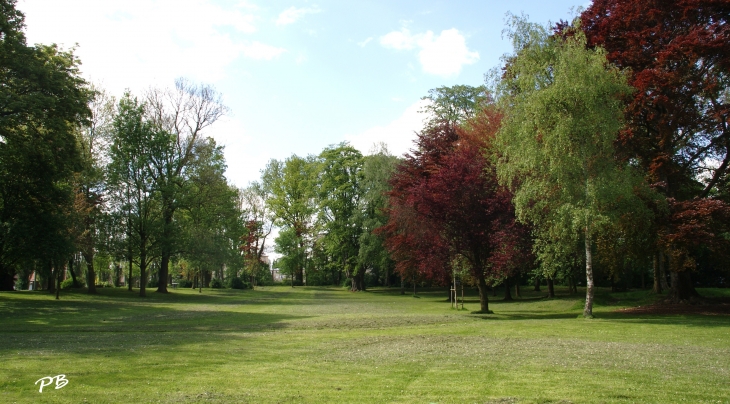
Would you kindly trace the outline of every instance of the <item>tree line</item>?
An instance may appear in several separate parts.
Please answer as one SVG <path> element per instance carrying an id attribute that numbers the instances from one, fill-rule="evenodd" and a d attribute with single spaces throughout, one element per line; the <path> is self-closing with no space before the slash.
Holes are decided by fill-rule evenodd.
<path id="1" fill-rule="evenodd" d="M 596 0 L 573 21 L 544 26 L 529 22 L 525 16 L 511 16 L 506 32 L 515 49 L 487 76 L 487 85 L 441 87 L 428 92 L 425 123 L 408 155 L 393 157 L 382 144 L 365 156 L 347 143 L 329 146 L 317 155 L 271 160 L 262 171 L 260 180 L 239 191 L 226 182 L 223 151 L 204 131 L 227 111 L 214 89 L 179 79 L 174 89 L 151 89 L 137 97 L 128 93 L 117 101 L 80 79 L 75 55 L 52 46 L 26 46 L 22 31 L 23 19 L 11 0 L 5 0 L 2 26 L 3 100 L 0 106 L 1 206 L 0 273 L 3 289 L 11 288 L 14 275 L 32 269 L 48 280 L 83 261 L 91 292 L 96 269 L 126 268 L 130 277 L 139 276 L 142 295 L 151 271 L 156 289 L 165 293 L 175 271 L 206 285 L 212 278 L 257 280 L 271 275 L 261 263 L 274 228 L 279 230 L 272 247 L 281 257 L 273 264 L 293 285 L 345 285 L 355 292 L 370 285 L 467 283 L 478 288 L 482 311 L 489 312 L 488 291 L 503 284 L 506 299 L 528 282 L 546 281 L 551 296 L 557 281 L 576 294 L 578 286 L 586 286 L 585 317 L 591 317 L 595 284 L 624 288 L 645 286 L 675 302 L 697 298 L 696 285 L 723 285 L 727 276 L 730 241 L 729 149 L 729 6 L 724 2 L 694 0 L 681 2 Z"/>
<path id="2" fill-rule="evenodd" d="M 24 34 L 24 16 L 15 7 L 15 0 L 0 1 L 2 9 L 0 55 L 2 78 L 0 116 L 0 289 L 25 288 L 31 275 L 43 287 L 57 293 L 63 278 L 69 276 L 74 287 L 85 284 L 91 294 L 100 283 L 119 284 L 124 277 L 130 290 L 137 279 L 142 297 L 150 286 L 164 293 L 171 283 L 181 280 L 207 286 L 213 277 L 218 279 L 260 276 L 260 251 L 255 265 L 241 249 L 242 240 L 253 230 L 248 222 L 257 221 L 256 189 L 236 189 L 224 176 L 226 166 L 222 148 L 205 131 L 228 111 L 215 89 L 179 78 L 173 88 L 151 88 L 138 96 L 127 92 L 118 100 L 81 78 L 78 60 L 71 51 L 63 51 L 54 45 L 27 46 Z"/>
<path id="3" fill-rule="evenodd" d="M 271 162 L 262 179 L 275 190 L 276 218 L 285 230 L 277 241 L 277 250 L 285 255 L 279 264 L 301 282 L 303 273 L 317 274 L 331 262 L 351 280 L 354 290 L 360 289 L 360 274 L 386 274 L 391 263 L 400 280 L 449 284 L 456 276 L 479 288 L 482 311 L 488 311 L 487 289 L 501 283 L 510 299 L 510 285 L 523 283 L 527 278 L 546 280 L 552 296 L 554 281 L 564 282 L 574 294 L 579 284 L 586 287 L 585 317 L 592 316 L 593 291 L 597 282 L 617 289 L 644 285 L 676 302 L 699 298 L 696 285 L 726 286 L 730 240 L 730 209 L 728 205 L 728 166 L 730 159 L 728 56 L 728 5 L 724 2 L 649 2 L 597 0 L 573 21 L 547 26 L 532 23 L 522 16 L 511 16 L 507 32 L 515 50 L 504 58 L 502 66 L 488 74 L 488 85 L 442 87 L 429 92 L 428 117 L 410 153 L 396 163 L 389 179 L 376 187 L 388 197 L 377 202 L 381 226 L 362 230 L 360 224 L 367 200 L 355 168 L 360 157 L 345 145 L 329 148 L 319 155 Z M 377 240 L 387 251 L 389 260 L 362 262 L 363 234 Z M 282 186 L 289 179 L 300 188 Z M 340 280 L 336 271 L 330 278 L 333 284 Z"/>
<path id="4" fill-rule="evenodd" d="M 457 272 L 465 273 L 479 290 L 482 311 L 488 312 L 487 286 L 502 283 L 509 299 L 509 282 L 519 282 L 526 275 L 547 278 L 551 296 L 553 280 L 563 280 L 575 294 L 584 269 L 586 292 L 584 316 L 591 317 L 596 272 L 601 283 L 627 287 L 650 272 L 655 293 L 667 292 L 670 302 L 688 301 L 699 297 L 695 285 L 726 286 L 730 240 L 730 214 L 728 186 L 730 156 L 728 50 L 730 6 L 726 2 L 698 1 L 677 2 L 600 0 L 594 2 L 573 21 L 544 26 L 530 22 L 523 16 L 510 16 L 507 34 L 515 51 L 504 57 L 502 66 L 487 75 L 489 87 L 458 86 L 431 90 L 433 118 L 419 135 L 415 148 L 397 168 L 391 182 L 389 220 L 383 231 L 399 272 L 407 277 L 419 275 L 445 283 Z"/>

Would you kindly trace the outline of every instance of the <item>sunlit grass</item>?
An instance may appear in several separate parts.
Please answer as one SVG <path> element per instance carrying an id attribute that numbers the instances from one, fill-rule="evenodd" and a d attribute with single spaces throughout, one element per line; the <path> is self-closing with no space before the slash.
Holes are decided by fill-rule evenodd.
<path id="1" fill-rule="evenodd" d="M 730 318 L 726 316 L 638 316 L 614 312 L 619 308 L 647 304 L 654 299 L 644 291 L 611 294 L 599 291 L 593 320 L 579 319 L 583 296 L 560 294 L 556 299 L 544 299 L 544 292 L 523 291 L 523 298 L 512 302 L 490 301 L 494 315 L 473 314 L 479 307 L 475 293 L 468 294 L 464 310 L 451 309 L 443 290 L 421 291 L 417 300 L 396 290 L 378 289 L 362 293 L 350 293 L 342 289 L 269 287 L 254 291 L 220 290 L 176 290 L 168 295 L 151 294 L 145 299 L 121 289 L 102 289 L 97 297 L 77 292 L 63 293 L 59 302 L 45 292 L 0 293 L 0 362 L 0 402 L 117 403 L 347 402 L 482 403 L 684 402 L 730 403 Z M 42 394 L 33 383 L 41 377 L 65 374 L 70 383 L 62 389 L 45 388 Z M 727 290 L 708 290 L 703 293 L 728 296 Z"/>

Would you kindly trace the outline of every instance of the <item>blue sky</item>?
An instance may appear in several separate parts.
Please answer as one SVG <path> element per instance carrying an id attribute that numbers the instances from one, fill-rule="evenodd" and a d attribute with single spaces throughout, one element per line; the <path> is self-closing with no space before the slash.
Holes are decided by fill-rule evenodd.
<path id="1" fill-rule="evenodd" d="M 148 87 L 169 87 L 177 76 L 212 85 L 221 93 L 231 113 L 207 132 L 225 146 L 229 180 L 241 187 L 254 180 L 269 159 L 318 153 L 326 146 L 347 140 L 366 153 L 375 141 L 385 141 L 396 155 L 406 152 L 423 117 L 418 111 L 422 105 L 421 99 L 431 88 L 459 84 L 478 85 L 484 82 L 484 74 L 499 63 L 499 57 L 510 50 L 510 45 L 502 36 L 506 12 L 527 13 L 532 21 L 543 23 L 570 18 L 572 8 L 588 5 L 585 1 L 560 0 L 550 1 L 338 1 L 128 0 L 18 0 L 18 8 L 26 14 L 27 34 L 30 43 L 58 43 L 68 47 L 76 44 L 84 76 L 119 97 L 126 87 L 138 95 Z"/>

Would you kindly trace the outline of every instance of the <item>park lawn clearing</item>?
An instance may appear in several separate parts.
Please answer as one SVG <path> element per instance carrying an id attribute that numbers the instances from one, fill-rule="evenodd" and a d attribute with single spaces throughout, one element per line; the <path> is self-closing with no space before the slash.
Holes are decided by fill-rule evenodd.
<path id="1" fill-rule="evenodd" d="M 175 290 L 166 295 L 151 293 L 145 299 L 123 289 L 101 289 L 95 297 L 79 291 L 63 292 L 58 302 L 47 292 L 0 292 L 0 403 L 317 403 L 328 402 L 463 403 L 730 403 L 730 315 L 626 313 L 622 309 L 649 304 L 654 300 L 646 291 L 615 293 L 599 290 L 592 320 L 581 319 L 583 299 L 559 293 L 557 299 L 544 299 L 544 292 L 523 292 L 523 298 L 510 302 L 490 300 L 491 315 L 480 314 L 477 296 L 468 293 L 464 310 L 451 309 L 443 290 L 420 291 L 418 300 L 395 289 L 378 289 L 354 294 L 338 288 L 292 287 L 266 287 L 255 290 Z M 36 380 L 65 373 L 68 384 L 59 390 L 50 384 L 40 394 Z M 730 290 L 713 289 L 699 292 L 722 298 L 730 297 Z"/>

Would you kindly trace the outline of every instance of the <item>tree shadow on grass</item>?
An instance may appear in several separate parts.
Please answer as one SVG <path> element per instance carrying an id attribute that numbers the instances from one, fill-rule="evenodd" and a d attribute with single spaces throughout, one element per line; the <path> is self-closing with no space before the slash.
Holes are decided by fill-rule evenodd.
<path id="1" fill-rule="evenodd" d="M 598 312 L 595 318 L 616 322 L 636 324 L 637 323 L 651 324 L 678 325 L 693 327 L 717 327 L 730 328 L 730 318 L 726 315 L 687 314 L 648 314 L 638 315 L 616 311 L 609 312 Z"/>
<path id="2" fill-rule="evenodd" d="M 330 301 L 338 302 L 335 296 L 339 291 L 335 289 L 300 287 L 292 289 L 285 287 L 281 287 L 274 289 L 241 290 L 235 289 L 204 289 L 200 294 L 197 289 L 174 289 L 166 293 L 156 293 L 154 289 L 147 289 L 147 297 L 140 297 L 138 289 L 130 292 L 122 288 L 101 288 L 93 298 L 98 301 L 121 301 L 146 305 L 175 303 L 190 304 L 210 304 L 232 306 L 237 306 L 250 304 L 255 305 L 270 304 L 273 300 L 278 305 L 322 304 L 321 300 L 317 300 L 317 294 L 324 291 L 331 292 L 332 296 L 327 296 Z M 87 294 L 80 290 L 62 291 L 61 301 L 87 298 Z M 41 295 L 48 292 L 19 292 L 23 294 L 30 293 Z M 347 294 L 339 293 L 342 298 L 346 298 Z"/>
<path id="3" fill-rule="evenodd" d="M 84 300 L 68 300 L 64 301 L 23 299 L 24 300 L 4 300 L 0 306 L 0 316 L 5 319 L 0 335 L 8 333 L 49 334 L 58 333 L 155 333 L 178 332 L 253 332 L 286 328 L 288 320 L 308 318 L 304 316 L 217 310 L 212 306 L 209 310 L 204 306 L 142 304 L 146 302 L 119 300 L 114 301 Z"/>
<path id="4" fill-rule="evenodd" d="M 525 312 L 502 312 L 497 309 L 496 311 L 492 310 L 493 314 L 485 315 L 474 311 L 474 317 L 480 318 L 486 320 L 546 320 L 569 319 L 575 319 L 577 314 L 575 313 L 547 313 Z"/>
<path id="5" fill-rule="evenodd" d="M 618 312 L 610 312 L 594 311 L 594 319 L 599 320 L 619 323 L 634 324 L 677 325 L 692 327 L 707 327 L 714 328 L 718 327 L 729 328 L 730 322 L 727 316 L 680 315 L 671 315 L 639 316 L 625 314 Z M 577 312 L 544 313 L 524 311 L 516 312 L 503 312 L 498 309 L 492 314 L 487 315 L 474 312 L 472 317 L 488 320 L 565 320 L 575 319 L 577 321 L 583 320 L 581 312 Z"/>

